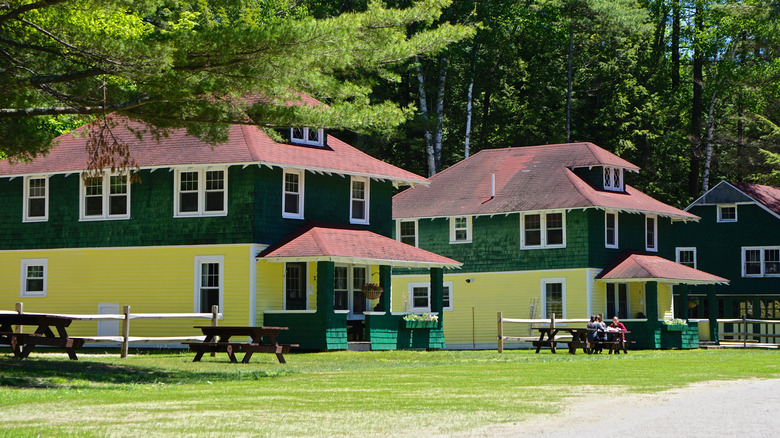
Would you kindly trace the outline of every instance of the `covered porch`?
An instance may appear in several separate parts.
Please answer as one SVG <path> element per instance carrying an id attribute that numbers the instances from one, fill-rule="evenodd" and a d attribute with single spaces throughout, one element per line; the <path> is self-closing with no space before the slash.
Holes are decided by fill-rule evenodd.
<path id="1" fill-rule="evenodd" d="M 626 326 L 631 332 L 637 348 L 657 349 L 662 348 L 697 348 L 699 344 L 699 328 L 697 323 L 675 321 L 673 317 L 674 313 L 673 286 L 679 286 L 685 292 L 687 285 L 707 285 L 712 292 L 710 299 L 715 300 L 714 284 L 727 284 L 729 280 L 653 255 L 634 252 L 627 252 L 622 254 L 597 276 L 595 280 L 608 284 L 616 285 L 623 284 L 640 284 L 643 297 L 646 321 L 625 321 Z M 709 339 L 717 339 L 717 323 L 710 323 Z M 712 314 L 709 318 L 713 321 L 717 319 L 717 314 Z"/>
<path id="2" fill-rule="evenodd" d="M 350 341 L 363 341 L 373 350 L 388 350 L 414 348 L 436 349 L 445 347 L 442 312 L 444 300 L 443 271 L 461 266 L 458 262 L 369 231 L 344 225 L 322 224 L 309 224 L 257 255 L 258 263 L 285 263 L 284 295 L 282 309 L 258 309 L 263 315 L 262 325 L 290 327 L 281 341 L 298 343 L 301 349 L 316 350 L 347 350 Z M 406 321 L 403 317 L 410 313 L 391 308 L 391 274 L 394 267 L 429 269 L 430 276 L 430 315 L 435 315 L 435 321 L 423 323 Z M 368 300 L 360 289 L 367 283 L 376 283 L 385 291 L 377 298 Z M 296 290 L 306 291 L 313 288 L 312 299 L 297 300 Z M 296 269 L 314 271 L 295 280 Z"/>

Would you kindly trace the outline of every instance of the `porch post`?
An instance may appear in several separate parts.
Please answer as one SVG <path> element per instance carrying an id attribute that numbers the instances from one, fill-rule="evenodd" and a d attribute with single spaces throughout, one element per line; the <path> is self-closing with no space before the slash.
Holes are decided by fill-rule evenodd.
<path id="1" fill-rule="evenodd" d="M 656 281 L 648 281 L 645 286 L 645 301 L 648 321 L 653 328 L 657 326 L 659 313 L 658 310 L 658 285 Z"/>
<path id="2" fill-rule="evenodd" d="M 375 310 L 390 312 L 391 308 L 391 281 L 392 267 L 388 265 L 380 265 L 379 270 L 379 285 L 383 288 L 384 292 L 380 295 L 379 302 Z"/>
<path id="3" fill-rule="evenodd" d="M 687 284 L 680 284 L 678 285 L 680 292 L 680 301 L 679 299 L 680 307 L 680 313 L 679 311 L 680 318 L 687 321 L 689 317 L 688 298 L 688 291 Z"/>
<path id="4" fill-rule="evenodd" d="M 431 302 L 431 313 L 438 313 L 439 317 L 439 327 L 443 327 L 443 268 L 430 268 Z"/>
<path id="5" fill-rule="evenodd" d="M 322 313 L 326 315 L 334 314 L 334 305 L 335 267 L 335 263 L 330 261 L 317 261 L 317 313 Z"/>
<path id="6" fill-rule="evenodd" d="M 714 283 L 707 286 L 708 312 L 710 330 L 710 341 L 714 342 L 719 345 L 719 339 L 718 324 L 717 320 L 719 312 L 717 295 L 716 295 Z"/>

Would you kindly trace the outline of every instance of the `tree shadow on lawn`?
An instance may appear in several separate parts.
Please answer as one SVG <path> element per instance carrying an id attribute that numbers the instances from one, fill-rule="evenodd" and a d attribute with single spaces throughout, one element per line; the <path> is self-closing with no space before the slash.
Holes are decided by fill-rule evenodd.
<path id="1" fill-rule="evenodd" d="M 233 372 L 211 372 L 200 370 L 165 370 L 157 368 L 134 365 L 121 365 L 81 361 L 73 361 L 66 358 L 38 357 L 31 357 L 21 360 L 11 355 L 3 355 L 0 350 L 0 387 L 32 388 L 109 387 L 116 385 L 197 383 L 206 381 L 235 380 L 255 380 L 260 378 L 281 376 L 290 373 L 267 370 L 249 370 L 236 368 Z"/>

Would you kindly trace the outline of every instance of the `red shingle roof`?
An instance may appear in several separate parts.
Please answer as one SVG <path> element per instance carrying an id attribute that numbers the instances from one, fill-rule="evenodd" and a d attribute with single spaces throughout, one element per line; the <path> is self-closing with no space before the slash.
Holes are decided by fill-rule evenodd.
<path id="1" fill-rule="evenodd" d="M 611 265 L 603 270 L 596 278 L 604 280 L 621 281 L 657 281 L 678 284 L 682 283 L 689 284 L 706 284 L 729 283 L 727 279 L 704 272 L 657 256 L 627 251 L 619 256 Z"/>
<path id="2" fill-rule="evenodd" d="M 736 182 L 730 182 L 730 184 L 763 205 L 768 209 L 778 215 L 780 215 L 780 188 L 770 186 L 755 184 Z"/>
<path id="3" fill-rule="evenodd" d="M 484 150 L 458 163 L 430 178 L 431 185 L 414 187 L 397 194 L 393 200 L 393 218 L 434 217 L 465 215 L 484 215 L 513 212 L 570 208 L 585 208 L 594 207 L 657 214 L 678 219 L 695 220 L 699 217 L 658 201 L 627 185 L 624 193 L 606 191 L 595 188 L 577 176 L 571 169 L 602 166 L 612 166 L 631 171 L 639 170 L 636 166 L 591 143 L 570 143 L 566 144 Z M 495 174 L 495 197 L 491 198 L 492 174 Z"/>
<path id="4" fill-rule="evenodd" d="M 326 147 L 307 146 L 277 143 L 256 126 L 230 125 L 227 141 L 213 146 L 188 135 L 184 129 L 172 130 L 169 135 L 158 140 L 146 133 L 141 140 L 129 129 L 145 131 L 143 124 L 121 121 L 112 131 L 120 141 L 129 145 L 132 157 L 141 168 L 213 164 L 264 164 L 276 166 L 373 177 L 408 184 L 426 184 L 427 179 L 372 157 L 329 135 Z M 79 136 L 66 134 L 55 139 L 57 143 L 46 156 L 39 157 L 29 163 L 10 164 L 7 159 L 0 162 L 0 176 L 65 173 L 82 171 L 87 168 L 86 140 L 83 127 L 75 131 Z"/>
<path id="5" fill-rule="evenodd" d="M 275 261 L 325 261 L 378 264 L 402 267 L 460 267 L 462 263 L 397 241 L 370 231 L 358 229 L 346 225 L 328 224 L 309 224 L 258 254 L 259 258 Z"/>

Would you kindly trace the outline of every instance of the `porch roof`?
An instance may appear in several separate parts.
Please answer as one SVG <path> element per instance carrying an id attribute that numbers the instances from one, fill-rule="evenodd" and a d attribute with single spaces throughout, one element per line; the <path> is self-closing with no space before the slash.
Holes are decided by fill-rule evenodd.
<path id="1" fill-rule="evenodd" d="M 643 281 L 655 281 L 674 284 L 710 284 L 729 283 L 729 280 L 668 260 L 658 256 L 628 251 L 618 256 L 609 267 L 606 268 L 595 278 L 606 282 Z"/>
<path id="2" fill-rule="evenodd" d="M 462 266 L 462 263 L 366 230 L 338 224 L 311 224 L 304 226 L 284 239 L 259 253 L 256 257 L 275 262 L 300 262 L 330 261 L 344 263 L 387 265 L 395 267 L 426 268 L 456 268 Z"/>

